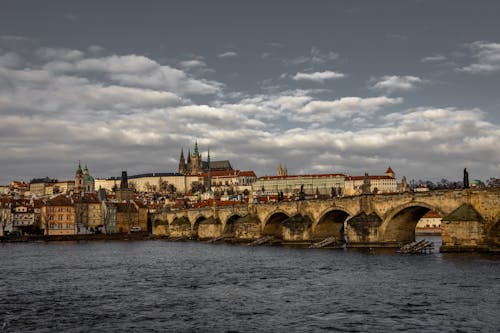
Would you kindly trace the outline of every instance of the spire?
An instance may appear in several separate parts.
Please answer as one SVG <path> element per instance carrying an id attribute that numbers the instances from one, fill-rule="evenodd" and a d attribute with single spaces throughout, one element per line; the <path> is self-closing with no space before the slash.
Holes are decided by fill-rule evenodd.
<path id="1" fill-rule="evenodd" d="M 192 155 L 196 156 L 199 156 L 199 154 L 197 141 L 196 139 L 194 149 L 194 154 Z"/>
<path id="2" fill-rule="evenodd" d="M 79 160 L 78 168 L 77 169 L 76 174 L 82 174 L 81 161 Z"/>
<path id="3" fill-rule="evenodd" d="M 283 176 L 288 176 L 287 167 L 285 162 L 283 170 Z"/>
<path id="4" fill-rule="evenodd" d="M 283 175 L 283 171 L 282 166 L 280 161 L 278 167 L 277 172 L 277 176 L 281 176 Z"/>
<path id="5" fill-rule="evenodd" d="M 183 147 L 181 147 L 181 151 L 180 158 L 182 161 L 184 158 Z"/>
<path id="6" fill-rule="evenodd" d="M 208 149 L 207 158 L 208 169 L 210 170 L 210 149 Z"/>

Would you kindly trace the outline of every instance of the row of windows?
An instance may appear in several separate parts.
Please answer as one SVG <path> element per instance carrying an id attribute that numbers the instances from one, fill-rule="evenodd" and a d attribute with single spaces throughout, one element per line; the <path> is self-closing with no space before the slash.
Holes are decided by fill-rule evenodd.
<path id="1" fill-rule="evenodd" d="M 58 215 L 57 218 L 57 220 L 61 221 L 64 220 L 64 215 Z M 55 218 L 55 216 L 53 215 L 49 215 L 48 217 L 49 221 L 53 221 Z M 71 220 L 71 215 L 66 215 L 66 220 Z"/>
<path id="2" fill-rule="evenodd" d="M 56 224 L 55 223 L 51 223 L 50 225 L 49 223 L 49 229 L 66 229 L 64 230 L 74 229 L 74 225 L 72 224 L 67 223 L 65 224 L 60 223 Z"/>
<path id="3" fill-rule="evenodd" d="M 56 207 L 49 206 L 48 209 L 49 212 L 55 212 L 53 211 L 61 212 L 65 211 L 67 212 L 71 212 L 71 207 L 67 207 L 65 208 L 61 207 L 57 207 L 57 210 Z"/>

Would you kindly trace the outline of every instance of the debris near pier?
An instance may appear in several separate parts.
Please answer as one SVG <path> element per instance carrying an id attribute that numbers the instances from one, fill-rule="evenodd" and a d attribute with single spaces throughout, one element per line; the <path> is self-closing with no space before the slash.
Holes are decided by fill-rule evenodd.
<path id="1" fill-rule="evenodd" d="M 337 242 L 337 238 L 332 236 L 310 245 L 309 248 L 313 248 L 317 249 L 319 248 L 323 248 L 330 245 L 335 244 L 336 246 Z"/>
<path id="2" fill-rule="evenodd" d="M 397 251 L 397 253 L 410 254 L 431 254 L 435 245 L 431 242 L 424 239 L 423 239 L 422 240 L 410 243 L 403 246 Z"/>
<path id="3" fill-rule="evenodd" d="M 269 235 L 260 238 L 248 244 L 248 246 L 254 246 L 266 244 L 271 244 L 277 242 L 277 238 L 276 240 L 274 236 Z"/>
<path id="4" fill-rule="evenodd" d="M 208 243 L 215 243 L 221 241 L 222 241 L 226 238 L 223 236 L 219 236 L 221 237 L 216 237 L 211 239 L 205 242 Z"/>

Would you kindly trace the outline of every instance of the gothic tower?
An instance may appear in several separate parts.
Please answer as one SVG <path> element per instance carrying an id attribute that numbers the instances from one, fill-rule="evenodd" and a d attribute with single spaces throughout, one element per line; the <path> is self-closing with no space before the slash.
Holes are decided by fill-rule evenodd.
<path id="1" fill-rule="evenodd" d="M 201 156 L 198 149 L 197 141 L 195 141 L 194 153 L 191 157 L 190 161 L 191 161 L 189 168 L 189 173 L 192 174 L 198 174 L 202 173 L 202 163 Z"/>
<path id="2" fill-rule="evenodd" d="M 180 156 L 178 172 L 181 174 L 185 174 L 186 172 L 186 164 L 183 152 L 183 148 L 181 148 L 181 152 Z"/>

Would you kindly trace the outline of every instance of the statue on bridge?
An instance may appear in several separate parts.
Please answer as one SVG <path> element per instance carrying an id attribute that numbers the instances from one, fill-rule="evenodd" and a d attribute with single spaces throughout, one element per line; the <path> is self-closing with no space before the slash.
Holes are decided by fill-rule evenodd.
<path id="1" fill-rule="evenodd" d="M 468 172 L 466 168 L 464 168 L 463 175 L 463 189 L 466 189 L 470 188 L 469 181 L 469 176 Z"/>

